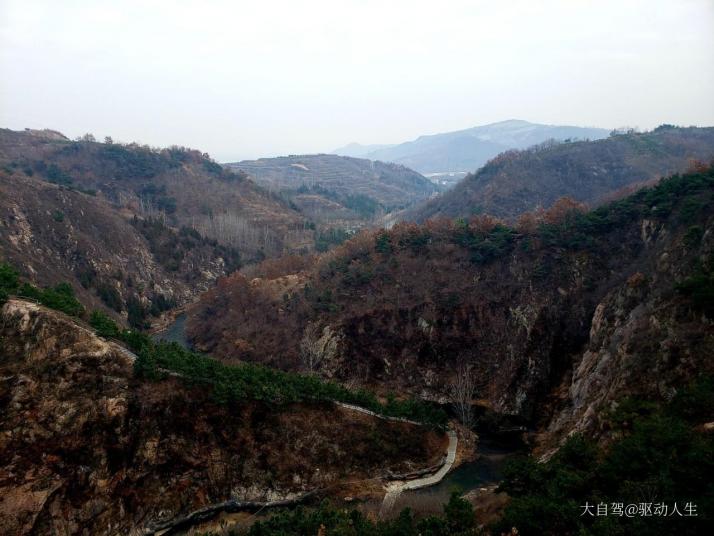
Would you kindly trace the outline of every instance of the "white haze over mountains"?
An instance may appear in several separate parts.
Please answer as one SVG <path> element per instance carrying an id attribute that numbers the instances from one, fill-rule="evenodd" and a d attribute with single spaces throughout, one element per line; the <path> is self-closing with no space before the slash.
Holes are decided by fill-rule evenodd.
<path id="1" fill-rule="evenodd" d="M 395 146 L 397 144 L 371 144 L 365 145 L 355 142 L 354 142 L 329 152 L 333 154 L 337 155 L 360 158 L 366 157 L 369 153 L 383 149 L 387 149 Z"/>
<path id="2" fill-rule="evenodd" d="M 382 146 L 351 144 L 343 148 L 334 150 L 333 153 L 345 156 L 352 156 L 398 163 L 425 174 L 474 171 L 483 165 L 487 160 L 508 149 L 523 149 L 550 140 L 594 140 L 604 138 L 610 134 L 608 129 L 536 124 L 521 120 L 508 120 L 500 122 L 447 133 L 421 136 L 415 140 L 396 145 Z"/>
<path id="3" fill-rule="evenodd" d="M 538 123 L 607 127 L 632 126 L 649 129 L 661 123 L 714 125 L 714 2 L 710 0 L 446 0 L 259 0 L 0 0 L 0 126 L 14 129 L 50 127 L 73 137 L 86 133 L 159 146 L 178 144 L 204 149 L 223 162 L 271 155 L 321 152 L 356 140 L 381 144 L 399 143 L 429 132 L 449 132 L 515 117 Z"/>

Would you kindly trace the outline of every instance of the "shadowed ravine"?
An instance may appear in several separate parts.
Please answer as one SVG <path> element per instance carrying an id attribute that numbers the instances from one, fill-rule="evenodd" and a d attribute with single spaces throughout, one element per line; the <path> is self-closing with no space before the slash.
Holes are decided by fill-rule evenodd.
<path id="1" fill-rule="evenodd" d="M 370 500 L 364 505 L 370 510 L 378 510 L 380 518 L 387 518 L 406 507 L 420 513 L 440 513 L 443 504 L 447 501 L 452 490 L 457 489 L 465 493 L 499 481 L 501 477 L 501 469 L 506 460 L 517 451 L 518 447 L 502 445 L 488 441 L 479 444 L 479 459 L 453 468 L 458 442 L 457 436 L 453 430 L 448 431 L 449 442 L 443 464 L 435 473 L 418 479 L 393 481 L 385 485 L 386 493 L 381 503 L 375 504 Z M 186 313 L 181 313 L 166 328 L 154 334 L 154 338 L 178 343 L 187 348 L 192 348 L 186 336 Z M 375 413 L 356 406 L 338 403 L 339 405 L 348 409 L 383 418 Z M 385 418 L 389 420 L 402 420 L 404 419 Z"/>

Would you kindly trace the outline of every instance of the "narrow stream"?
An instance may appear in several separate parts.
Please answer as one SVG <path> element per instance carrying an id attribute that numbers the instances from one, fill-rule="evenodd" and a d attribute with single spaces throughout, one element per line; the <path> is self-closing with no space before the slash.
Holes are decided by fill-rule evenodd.
<path id="1" fill-rule="evenodd" d="M 185 332 L 187 317 L 186 313 L 182 313 L 177 315 L 173 322 L 167 326 L 164 330 L 154 333 L 152 336 L 154 340 L 165 340 L 171 342 L 175 342 L 191 350 L 191 345 L 187 339 L 186 332 Z"/>

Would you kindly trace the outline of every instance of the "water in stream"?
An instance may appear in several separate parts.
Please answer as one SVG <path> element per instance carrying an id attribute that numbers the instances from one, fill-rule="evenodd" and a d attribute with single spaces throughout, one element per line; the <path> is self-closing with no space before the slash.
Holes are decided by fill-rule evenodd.
<path id="1" fill-rule="evenodd" d="M 475 461 L 464 463 L 448 473 L 440 483 L 430 487 L 407 491 L 401 494 L 394 506 L 392 513 L 397 513 L 408 507 L 420 515 L 442 514 L 444 503 L 448 502 L 451 492 L 456 490 L 463 493 L 497 483 L 501 480 L 503 467 L 506 461 L 521 452 L 521 448 L 512 444 L 502 443 L 482 437 L 477 448 L 479 458 Z"/>
<path id="2" fill-rule="evenodd" d="M 157 332 L 153 335 L 154 340 L 165 340 L 171 342 L 175 342 L 191 350 L 191 346 L 187 339 L 185 331 L 186 321 L 187 320 L 186 313 L 181 313 L 175 317 L 174 321 L 161 331 Z"/>

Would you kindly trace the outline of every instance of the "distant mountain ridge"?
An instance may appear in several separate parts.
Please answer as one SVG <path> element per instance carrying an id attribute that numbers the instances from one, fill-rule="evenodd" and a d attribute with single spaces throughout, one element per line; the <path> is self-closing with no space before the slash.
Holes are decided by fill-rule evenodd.
<path id="1" fill-rule="evenodd" d="M 551 139 L 562 140 L 587 139 L 594 140 L 608 137 L 609 129 L 571 126 L 537 124 L 522 120 L 511 119 L 499 122 L 451 132 L 421 136 L 415 140 L 395 145 L 381 147 L 367 152 L 361 151 L 373 146 L 354 143 L 332 152 L 336 154 L 353 155 L 357 151 L 360 157 L 405 165 L 421 173 L 435 173 L 451 171 L 474 171 L 484 165 L 488 160 L 509 149 L 524 149 Z"/>

